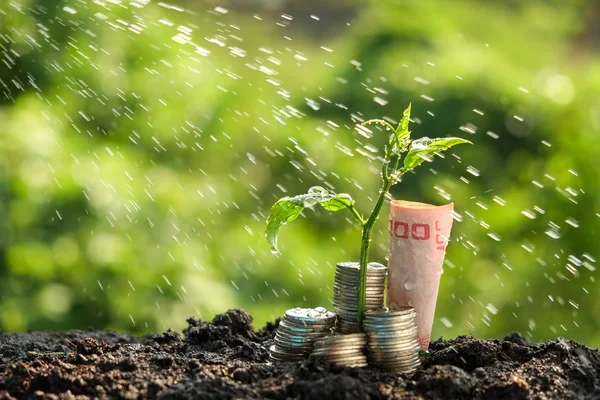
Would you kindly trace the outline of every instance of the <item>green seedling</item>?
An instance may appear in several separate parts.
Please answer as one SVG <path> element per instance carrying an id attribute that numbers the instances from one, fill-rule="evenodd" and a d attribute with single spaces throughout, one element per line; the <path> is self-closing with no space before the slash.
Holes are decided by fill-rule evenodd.
<path id="1" fill-rule="evenodd" d="M 366 306 L 366 278 L 369 252 L 373 227 L 377 220 L 385 200 L 392 186 L 400 182 L 403 175 L 427 161 L 432 161 L 434 156 L 459 144 L 472 144 L 467 140 L 455 137 L 439 138 L 423 138 L 412 140 L 409 128 L 411 105 L 405 110 L 397 129 L 383 119 L 372 119 L 359 124 L 357 128 L 365 127 L 372 124 L 382 125 L 387 131 L 391 132 L 388 143 L 385 147 L 381 176 L 382 181 L 380 192 L 370 216 L 365 220 L 355 207 L 355 202 L 349 194 L 343 193 L 335 193 L 327 189 L 316 186 L 310 188 L 306 194 L 281 198 L 272 206 L 265 233 L 274 254 L 278 253 L 277 241 L 280 229 L 282 225 L 297 218 L 304 209 L 319 204 L 327 210 L 334 211 L 345 209 L 350 211 L 362 229 L 362 233 L 360 253 L 360 276 L 358 292 L 359 300 L 358 315 L 361 322 Z"/>

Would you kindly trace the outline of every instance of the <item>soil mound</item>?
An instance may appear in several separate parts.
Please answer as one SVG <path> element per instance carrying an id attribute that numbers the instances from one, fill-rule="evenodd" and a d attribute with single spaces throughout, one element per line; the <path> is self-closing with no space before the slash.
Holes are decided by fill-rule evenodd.
<path id="1" fill-rule="evenodd" d="M 21 334 L 0 334 L 0 399 L 83 399 L 94 398 L 135 399 L 139 398 L 184 399 L 272 398 L 277 399 L 480 399 L 600 399 L 600 352 L 574 341 L 561 339 L 540 344 L 529 344 L 517 333 L 511 333 L 502 340 L 483 340 L 463 336 L 450 340 L 438 340 L 430 344 L 432 356 L 428 364 L 412 375 L 384 373 L 372 368 L 355 369 L 341 368 L 318 361 L 308 360 L 293 364 L 273 364 L 268 361 L 268 348 L 272 343 L 279 320 L 269 324 L 259 331 L 252 331 L 252 316 L 242 310 L 232 310 L 216 316 L 211 323 L 191 318 L 182 335 L 172 331 L 141 337 L 98 331 L 40 332 Z"/>

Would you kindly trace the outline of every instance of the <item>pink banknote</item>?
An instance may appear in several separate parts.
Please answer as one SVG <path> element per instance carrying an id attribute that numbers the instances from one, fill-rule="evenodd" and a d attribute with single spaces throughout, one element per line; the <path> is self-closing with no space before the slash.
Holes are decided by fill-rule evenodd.
<path id="1" fill-rule="evenodd" d="M 450 235 L 453 220 L 452 216 L 453 204 L 438 206 L 414 202 L 396 200 L 391 203 L 389 231 L 390 235 L 389 256 L 388 266 L 389 270 L 387 303 L 388 307 L 413 306 L 417 313 L 417 325 L 419 342 L 422 349 L 427 349 L 429 345 L 445 251 Z"/>

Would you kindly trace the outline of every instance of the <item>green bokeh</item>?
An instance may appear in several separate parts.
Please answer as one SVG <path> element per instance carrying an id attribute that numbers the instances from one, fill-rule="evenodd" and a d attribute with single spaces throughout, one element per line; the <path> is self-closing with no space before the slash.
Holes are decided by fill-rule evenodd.
<path id="1" fill-rule="evenodd" d="M 281 231 L 280 256 L 273 256 L 262 234 L 270 206 L 278 197 L 300 193 L 315 184 L 351 194 L 364 214 L 369 210 L 379 187 L 379 165 L 363 155 L 386 143 L 383 132 L 368 140 L 352 129 L 362 119 L 387 117 L 397 121 L 408 101 L 413 103 L 413 136 L 459 136 L 474 141 L 474 146 L 462 146 L 411 174 L 393 191 L 394 197 L 438 204 L 453 201 L 460 216 L 455 222 L 443 274 L 433 336 L 473 335 L 496 338 L 516 329 L 537 341 L 562 335 L 600 346 L 600 298 L 595 273 L 600 223 L 600 65 L 592 16 L 599 13 L 593 2 L 527 1 L 331 1 L 326 6 L 315 2 L 190 2 L 0 0 L 0 326 L 1 330 L 101 328 L 140 332 L 182 328 L 190 315 L 208 318 L 228 308 L 242 307 L 254 314 L 257 327 L 293 306 L 330 306 L 335 262 L 358 259 L 360 233 L 349 213 L 308 212 Z M 372 259 L 386 262 L 386 208 L 376 230 Z"/>

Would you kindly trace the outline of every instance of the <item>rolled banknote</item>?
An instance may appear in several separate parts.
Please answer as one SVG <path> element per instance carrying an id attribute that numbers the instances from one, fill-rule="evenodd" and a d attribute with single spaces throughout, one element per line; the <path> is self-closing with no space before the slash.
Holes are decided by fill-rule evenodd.
<path id="1" fill-rule="evenodd" d="M 429 345 L 445 251 L 450 235 L 453 220 L 452 216 L 453 204 L 438 206 L 422 203 L 398 200 L 394 200 L 391 204 L 389 229 L 390 237 L 388 269 L 388 287 L 387 304 L 389 308 L 396 308 L 404 306 L 413 306 L 417 313 L 416 322 L 420 347 L 426 351 Z"/>

